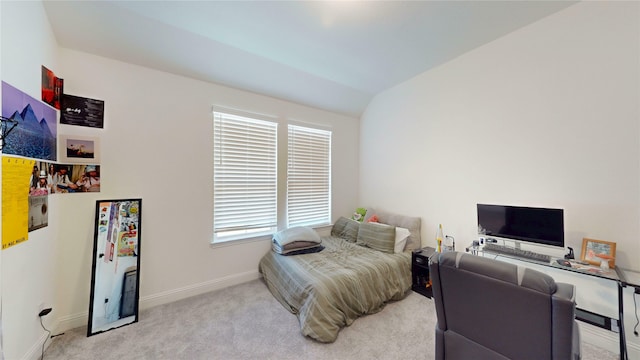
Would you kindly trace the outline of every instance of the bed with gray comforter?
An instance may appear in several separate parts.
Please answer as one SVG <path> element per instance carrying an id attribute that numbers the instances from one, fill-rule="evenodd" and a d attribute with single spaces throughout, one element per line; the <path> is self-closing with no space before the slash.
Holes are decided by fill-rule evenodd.
<path id="1" fill-rule="evenodd" d="M 259 270 L 272 294 L 283 306 L 298 317 L 302 334 L 321 342 L 334 342 L 341 328 L 349 325 L 360 316 L 375 313 L 383 309 L 387 302 L 403 299 L 411 289 L 411 250 L 420 247 L 420 219 L 388 214 L 387 218 L 379 215 L 380 221 L 390 225 L 408 227 L 411 233 L 403 252 L 397 253 L 380 251 L 353 241 L 341 231 L 332 230 L 332 236 L 322 238 L 323 251 L 315 253 L 287 256 L 271 251 L 262 258 L 259 264 Z"/>

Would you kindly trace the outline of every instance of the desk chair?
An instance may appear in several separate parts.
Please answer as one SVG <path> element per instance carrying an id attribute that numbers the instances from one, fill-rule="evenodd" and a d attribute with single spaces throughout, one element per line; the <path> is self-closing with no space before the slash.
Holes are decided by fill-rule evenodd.
<path id="1" fill-rule="evenodd" d="M 435 353 L 438 360 L 472 359 L 477 360 L 533 359 L 570 360 L 580 359 L 579 329 L 575 320 L 575 288 L 572 284 L 556 283 L 550 276 L 534 270 L 488 258 L 458 252 L 436 253 L 430 260 L 429 267 L 437 316 Z"/>

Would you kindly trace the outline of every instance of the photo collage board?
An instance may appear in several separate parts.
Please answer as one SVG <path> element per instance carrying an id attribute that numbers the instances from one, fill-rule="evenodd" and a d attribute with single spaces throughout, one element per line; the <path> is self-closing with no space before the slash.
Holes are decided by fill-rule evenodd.
<path id="1" fill-rule="evenodd" d="M 16 125 L 5 134 L 7 127 L 2 127 L 2 141 L 0 149 L 3 159 L 3 177 L 12 178 L 21 184 L 28 184 L 28 191 L 7 186 L 3 183 L 2 195 L 15 200 L 3 204 L 2 225 L 10 228 L 9 223 L 26 224 L 26 233 L 48 226 L 48 195 L 100 192 L 100 147 L 98 136 L 58 135 L 58 110 L 60 114 L 60 124 L 88 127 L 102 129 L 104 125 L 104 101 L 63 94 L 64 81 L 47 68 L 42 66 L 41 100 L 38 100 L 2 80 L 2 120 Z M 27 239 L 23 235 L 14 240 L 11 235 L 6 241 L 3 230 L 3 249 L 19 243 Z"/>

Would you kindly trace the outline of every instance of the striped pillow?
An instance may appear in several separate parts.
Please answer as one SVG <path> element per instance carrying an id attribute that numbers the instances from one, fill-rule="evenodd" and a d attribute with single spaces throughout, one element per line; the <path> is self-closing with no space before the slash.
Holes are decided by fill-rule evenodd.
<path id="1" fill-rule="evenodd" d="M 331 233 L 332 236 L 340 237 L 349 242 L 356 242 L 358 234 L 360 223 L 354 220 L 351 220 L 344 217 L 340 217 L 334 224 Z"/>
<path id="2" fill-rule="evenodd" d="M 394 253 L 395 239 L 395 234 L 396 230 L 394 226 L 385 225 L 371 222 L 373 223 L 362 223 L 358 232 L 356 244 L 387 253 Z"/>

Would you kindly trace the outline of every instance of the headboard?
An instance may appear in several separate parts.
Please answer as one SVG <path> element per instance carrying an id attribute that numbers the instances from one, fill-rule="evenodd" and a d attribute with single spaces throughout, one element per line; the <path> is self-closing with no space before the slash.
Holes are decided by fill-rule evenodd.
<path id="1" fill-rule="evenodd" d="M 366 221 L 372 216 L 376 214 L 380 223 L 396 226 L 408 229 L 411 233 L 405 246 L 405 251 L 419 249 L 422 247 L 421 240 L 421 217 L 413 217 L 396 214 L 368 207 L 364 222 Z"/>

